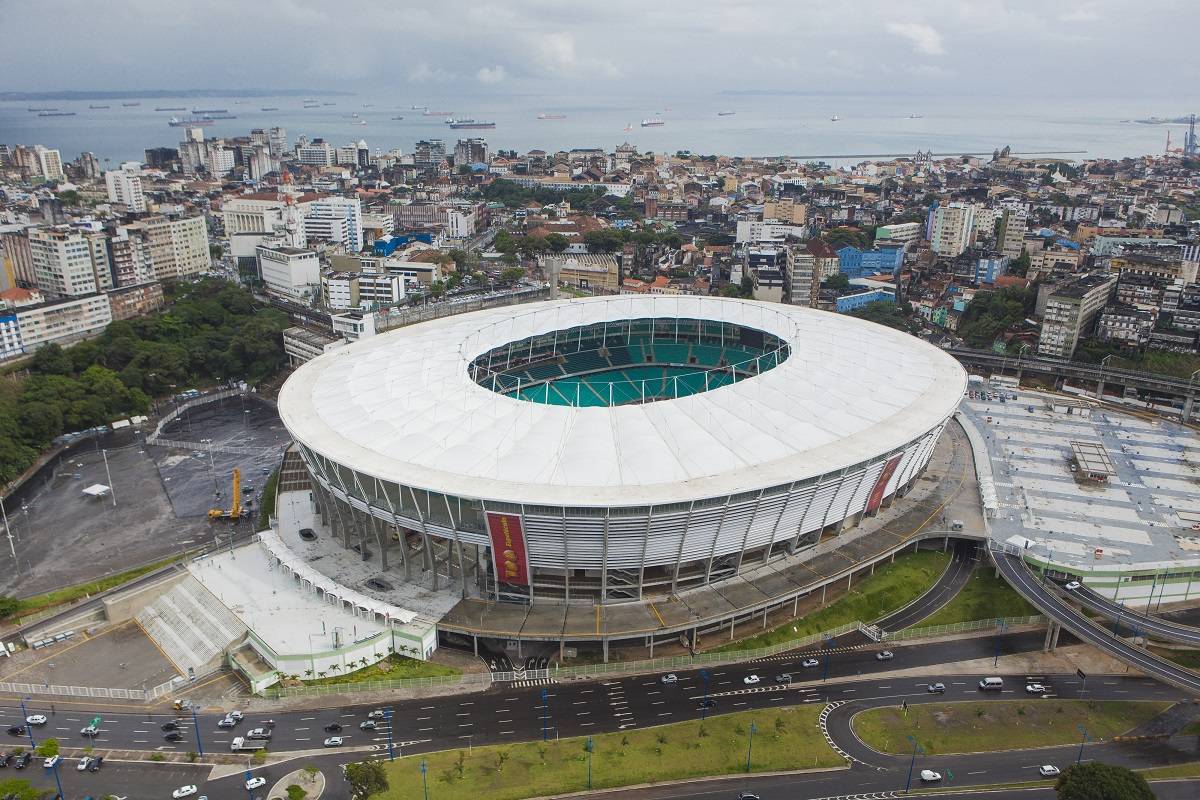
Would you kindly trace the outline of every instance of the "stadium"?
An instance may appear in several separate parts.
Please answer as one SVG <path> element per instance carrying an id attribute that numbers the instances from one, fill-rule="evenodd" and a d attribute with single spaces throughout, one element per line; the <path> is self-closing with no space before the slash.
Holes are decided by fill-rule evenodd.
<path id="1" fill-rule="evenodd" d="M 841 315 L 784 305 L 712 297 L 624 295 L 543 302 L 447 317 L 380 335 L 323 355 L 297 369 L 281 390 L 278 410 L 310 479 L 313 513 L 337 540 L 367 557 L 367 543 L 381 552 L 374 567 L 430 590 L 451 591 L 465 603 L 612 606 L 651 601 L 717 585 L 775 562 L 802 559 L 908 491 L 920 477 L 966 387 L 966 372 L 948 355 L 904 333 Z"/>

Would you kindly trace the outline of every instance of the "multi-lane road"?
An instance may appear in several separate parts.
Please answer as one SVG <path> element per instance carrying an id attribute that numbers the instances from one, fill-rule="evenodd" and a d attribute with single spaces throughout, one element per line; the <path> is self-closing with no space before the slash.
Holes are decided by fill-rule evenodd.
<path id="1" fill-rule="evenodd" d="M 1114 621 L 1120 630 L 1124 630 L 1130 634 L 1143 634 L 1159 640 L 1195 646 L 1200 646 L 1200 628 L 1140 612 L 1108 599 L 1082 585 L 1071 591 L 1069 597 L 1083 606 Z M 1055 581 L 1056 585 L 1062 586 L 1061 581 Z"/>

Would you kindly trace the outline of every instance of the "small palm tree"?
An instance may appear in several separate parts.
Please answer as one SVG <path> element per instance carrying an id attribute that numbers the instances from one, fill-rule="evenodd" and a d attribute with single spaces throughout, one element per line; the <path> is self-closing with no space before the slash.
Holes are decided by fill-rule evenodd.
<path id="1" fill-rule="evenodd" d="M 310 677 L 314 674 L 312 669 L 307 669 L 303 672 L 306 677 Z"/>
<path id="2" fill-rule="evenodd" d="M 368 664 L 368 659 L 364 656 L 359 659 L 360 666 L 361 665 L 364 669 Z"/>
<path id="3" fill-rule="evenodd" d="M 328 669 L 332 671 L 337 672 L 341 670 L 341 666 L 335 663 L 330 665 Z"/>
<path id="4" fill-rule="evenodd" d="M 321 678 L 325 678 L 327 674 L 327 672 L 323 670 L 317 673 L 318 677 Z"/>

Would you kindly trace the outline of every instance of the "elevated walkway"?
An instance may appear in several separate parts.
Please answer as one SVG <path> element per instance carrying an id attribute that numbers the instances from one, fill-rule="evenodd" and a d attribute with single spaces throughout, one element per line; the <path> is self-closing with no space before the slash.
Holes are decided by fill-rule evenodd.
<path id="1" fill-rule="evenodd" d="M 136 620 L 172 663 L 184 674 L 201 675 L 219 666 L 228 648 L 246 635 L 246 627 L 222 603 L 191 575 L 184 577 L 167 591 L 143 608 L 136 616 Z"/>

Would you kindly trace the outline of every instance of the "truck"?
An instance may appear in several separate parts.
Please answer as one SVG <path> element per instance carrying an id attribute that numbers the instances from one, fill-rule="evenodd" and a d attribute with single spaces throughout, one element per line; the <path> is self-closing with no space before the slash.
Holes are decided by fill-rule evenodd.
<path id="1" fill-rule="evenodd" d="M 254 740 L 239 736 L 232 739 L 230 746 L 230 750 L 234 752 L 241 751 L 256 751 L 264 748 L 266 744 L 266 740 Z"/>

